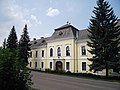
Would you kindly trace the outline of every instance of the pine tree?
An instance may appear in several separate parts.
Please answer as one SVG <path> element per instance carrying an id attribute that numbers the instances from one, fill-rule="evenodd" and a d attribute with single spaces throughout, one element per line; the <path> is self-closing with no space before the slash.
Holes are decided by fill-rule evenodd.
<path id="1" fill-rule="evenodd" d="M 18 45 L 17 35 L 16 34 L 15 27 L 13 25 L 13 28 L 12 28 L 8 38 L 7 41 L 7 48 L 13 49 L 17 49 Z"/>
<path id="2" fill-rule="evenodd" d="M 93 48 L 92 49 L 88 51 L 93 55 L 93 57 L 88 59 L 89 60 L 93 63 L 90 66 L 90 70 L 94 70 L 96 73 L 96 71 L 100 71 L 104 69 L 106 70 L 106 77 L 108 77 L 108 73 L 109 69 L 114 69 L 118 67 L 116 66 L 120 66 L 119 59 L 119 52 L 120 48 L 119 44 L 120 36 L 120 31 L 119 26 L 115 26 L 117 25 L 117 20 L 118 20 L 115 14 L 114 13 L 113 9 L 106 0 L 98 0 L 97 3 L 97 7 L 93 8 L 96 10 L 93 10 L 94 16 L 93 15 L 91 20 L 90 18 L 90 23 L 88 31 L 89 33 L 88 38 L 89 36 L 90 41 L 87 43 L 89 47 Z"/>
<path id="3" fill-rule="evenodd" d="M 28 35 L 27 26 L 26 24 L 23 30 L 23 34 L 21 36 L 19 43 L 19 51 L 20 57 L 23 63 L 29 64 L 28 63 L 28 57 L 30 49 L 30 43 L 29 45 L 30 40 Z"/>
<path id="4" fill-rule="evenodd" d="M 26 67 L 28 64 L 28 57 L 30 49 L 30 47 L 29 40 L 30 42 L 27 30 L 27 26 L 26 24 L 23 30 L 23 35 L 22 33 L 21 37 L 19 41 L 19 45 L 18 49 L 19 53 L 19 60 L 18 67 L 20 71 L 19 73 L 20 77 L 18 77 L 18 82 L 19 82 L 18 86 L 18 90 L 28 90 L 28 89 L 32 83 L 31 80 L 30 69 L 29 71 L 27 67 Z"/>

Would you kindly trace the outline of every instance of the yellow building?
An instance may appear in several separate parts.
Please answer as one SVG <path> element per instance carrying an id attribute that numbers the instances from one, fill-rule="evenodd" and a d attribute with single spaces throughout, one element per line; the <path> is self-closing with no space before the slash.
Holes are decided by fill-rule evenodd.
<path id="1" fill-rule="evenodd" d="M 89 40 L 87 35 L 88 33 L 86 29 L 84 30 L 79 30 L 73 26 L 67 23 L 61 27 L 56 29 L 55 30 L 51 37 L 46 37 L 48 38 L 41 37 L 41 39 L 36 40 L 35 38 L 32 42 L 31 40 L 31 56 L 28 61 L 29 61 L 29 68 L 35 69 L 46 70 L 44 69 L 58 70 L 62 70 L 74 72 L 80 72 L 84 73 L 89 72 L 89 67 L 90 61 L 87 60 L 87 58 L 91 57 L 91 55 L 87 50 L 90 48 L 87 45 L 87 41 Z"/>
<path id="2" fill-rule="evenodd" d="M 79 30 L 73 26 L 68 23 L 54 30 L 54 32 L 51 36 L 46 38 L 42 37 L 40 38 L 42 39 L 35 39 L 29 43 L 31 43 L 31 51 L 30 56 L 28 60 L 29 64 L 28 67 L 32 69 L 36 69 L 43 70 L 47 69 L 54 70 L 61 70 L 70 71 L 76 73 L 94 73 L 89 71 L 89 65 L 92 63 L 86 58 L 90 58 L 93 56 L 87 51 L 91 48 L 87 46 L 87 41 L 89 41 L 88 34 L 88 33 L 87 29 L 81 30 Z M 99 71 L 96 73 L 93 74 L 105 75 L 105 70 L 101 71 Z M 109 70 L 109 74 L 113 73 L 113 70 Z M 120 23 L 120 18 L 118 21 L 118 26 Z"/>

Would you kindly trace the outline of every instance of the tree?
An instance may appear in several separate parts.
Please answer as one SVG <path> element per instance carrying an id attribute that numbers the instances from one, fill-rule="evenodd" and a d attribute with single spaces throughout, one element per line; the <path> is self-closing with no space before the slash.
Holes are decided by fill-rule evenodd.
<path id="1" fill-rule="evenodd" d="M 27 26 L 26 24 L 23 30 L 23 34 L 21 36 L 19 43 L 19 54 L 22 61 L 24 63 L 28 64 L 28 59 L 30 48 L 30 43 L 29 45 L 30 40 L 28 35 Z"/>
<path id="2" fill-rule="evenodd" d="M 23 30 L 23 35 L 22 33 L 21 37 L 19 41 L 19 45 L 18 49 L 19 53 L 19 60 L 18 67 L 20 71 L 19 72 L 19 76 L 21 77 L 18 77 L 19 81 L 18 79 L 19 82 L 18 87 L 20 88 L 17 90 L 28 90 L 28 89 L 32 83 L 31 81 L 31 77 L 29 69 L 26 67 L 28 64 L 28 57 L 30 49 L 30 45 L 29 42 L 30 42 L 27 30 L 27 26 L 26 24 Z"/>
<path id="3" fill-rule="evenodd" d="M 23 60 L 25 59 L 21 56 L 20 55 L 20 54 L 17 43 L 17 38 L 14 26 L 13 27 L 8 38 L 7 43 L 7 48 L 0 48 L 0 90 L 29 90 L 30 85 L 32 84 L 31 79 L 30 72 L 26 67 L 27 64 L 22 62 L 22 60 Z M 5 43 L 5 40 L 4 41 Z M 5 44 L 4 45 L 5 47 Z"/>
<path id="4" fill-rule="evenodd" d="M 9 51 L 11 50 L 7 49 L 0 49 L 0 90 L 17 90 L 15 89 L 16 87 L 16 80 L 17 82 L 16 75 L 16 68 L 15 64 L 17 57 L 16 59 L 17 56 L 18 55 Z"/>
<path id="5" fill-rule="evenodd" d="M 117 27 L 117 20 L 118 20 L 115 14 L 114 13 L 113 8 L 110 7 L 109 3 L 105 0 L 98 0 L 97 3 L 97 7 L 93 8 L 96 10 L 93 10 L 94 16 L 93 15 L 91 20 L 90 18 L 90 23 L 88 31 L 89 33 L 88 38 L 89 36 L 90 41 L 88 41 L 87 45 L 93 49 L 89 50 L 90 53 L 93 54 L 93 57 L 88 59 L 89 60 L 93 63 L 90 66 L 90 70 L 94 70 L 96 73 L 96 71 L 100 71 L 104 69 L 106 69 L 106 77 L 108 77 L 108 73 L 109 69 L 117 69 L 119 71 L 117 68 L 120 66 L 119 54 L 120 48 L 119 44 L 120 36 L 120 30 L 118 25 Z"/>
<path id="6" fill-rule="evenodd" d="M 10 32 L 9 36 L 7 40 L 7 48 L 16 49 L 17 49 L 18 45 L 17 35 L 16 34 L 15 28 L 14 25 Z"/>
<path id="7" fill-rule="evenodd" d="M 5 37 L 3 44 L 3 49 L 7 48 L 6 47 L 6 39 Z"/>

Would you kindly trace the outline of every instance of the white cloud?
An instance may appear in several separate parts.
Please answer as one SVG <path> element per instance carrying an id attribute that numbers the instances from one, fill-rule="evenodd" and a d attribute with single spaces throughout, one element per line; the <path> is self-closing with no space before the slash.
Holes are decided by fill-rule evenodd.
<path id="1" fill-rule="evenodd" d="M 30 19 L 32 20 L 31 23 L 33 21 L 38 24 L 42 24 L 42 22 L 38 20 L 36 16 L 35 15 L 31 15 Z"/>
<path id="2" fill-rule="evenodd" d="M 38 19 L 36 16 L 32 15 L 31 11 L 32 13 L 31 9 L 29 9 L 21 7 L 16 1 L 17 0 L 0 0 L 0 15 L 1 13 L 0 22 L 0 45 L 1 45 L 4 38 L 7 38 L 13 25 L 15 26 L 18 37 L 19 38 L 21 34 L 25 24 L 29 25 L 28 26 L 28 29 L 34 27 L 34 26 L 42 24 L 43 23 L 39 20 Z M 32 10 L 34 11 L 35 9 L 34 7 Z"/>
<path id="3" fill-rule="evenodd" d="M 58 9 L 52 8 L 51 7 L 47 10 L 47 14 L 46 15 L 51 17 L 56 16 L 60 14 L 60 11 Z"/>

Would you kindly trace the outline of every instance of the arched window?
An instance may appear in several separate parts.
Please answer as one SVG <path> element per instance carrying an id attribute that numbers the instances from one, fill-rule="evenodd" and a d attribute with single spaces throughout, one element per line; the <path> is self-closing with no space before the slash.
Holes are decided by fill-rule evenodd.
<path id="1" fill-rule="evenodd" d="M 59 46 L 57 50 L 57 55 L 60 56 L 61 56 L 61 50 Z"/>
<path id="2" fill-rule="evenodd" d="M 66 56 L 70 56 L 70 47 L 68 45 L 66 48 Z"/>
<path id="3" fill-rule="evenodd" d="M 54 49 L 50 48 L 50 57 L 53 57 L 53 50 Z"/>

